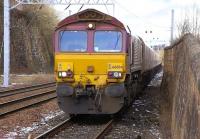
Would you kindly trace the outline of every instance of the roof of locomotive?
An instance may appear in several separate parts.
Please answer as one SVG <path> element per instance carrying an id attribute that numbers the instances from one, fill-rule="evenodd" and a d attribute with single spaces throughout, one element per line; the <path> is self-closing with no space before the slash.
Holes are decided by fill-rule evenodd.
<path id="1" fill-rule="evenodd" d="M 121 22 L 117 19 L 116 18 L 106 14 L 94 9 L 87 9 L 85 10 L 70 16 L 64 19 L 58 23 L 56 29 L 58 29 L 69 24 L 80 22 L 90 21 L 94 21 L 108 23 L 119 27 L 123 29 L 125 29 L 125 28 L 122 22 Z"/>

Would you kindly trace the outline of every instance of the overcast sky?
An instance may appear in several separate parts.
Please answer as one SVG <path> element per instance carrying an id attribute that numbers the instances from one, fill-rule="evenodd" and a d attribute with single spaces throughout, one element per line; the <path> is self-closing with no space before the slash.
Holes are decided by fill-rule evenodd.
<path id="1" fill-rule="evenodd" d="M 141 36 L 149 45 L 149 43 L 153 44 L 162 43 L 168 43 L 170 37 L 171 15 L 171 10 L 174 9 L 175 13 L 175 36 L 177 33 L 177 24 L 181 22 L 185 17 L 186 13 L 192 10 L 192 7 L 197 6 L 195 7 L 200 7 L 200 0 L 112 0 L 115 4 L 114 16 L 123 22 L 124 24 L 129 26 L 133 33 L 131 34 Z M 58 13 L 61 19 L 69 15 L 69 11 L 73 12 L 72 13 L 72 14 L 77 12 L 81 6 L 70 6 L 67 10 L 63 10 L 67 7 L 65 6 L 55 6 L 56 10 L 58 10 Z M 113 15 L 113 7 L 111 6 L 107 6 L 107 8 L 104 6 L 83 6 L 82 10 L 89 8 L 95 8 L 99 10 L 108 14 Z M 148 32 L 152 31 L 152 33 Z M 147 31 L 147 33 L 144 32 Z"/>

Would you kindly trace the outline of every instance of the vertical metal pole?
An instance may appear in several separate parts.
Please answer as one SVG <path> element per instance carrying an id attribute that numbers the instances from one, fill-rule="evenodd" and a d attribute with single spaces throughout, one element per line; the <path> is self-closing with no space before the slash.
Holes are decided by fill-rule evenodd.
<path id="1" fill-rule="evenodd" d="M 4 74 L 3 78 L 4 80 L 3 85 L 4 87 L 8 87 L 9 83 L 9 76 L 10 60 L 10 0 L 4 0 Z"/>
<path id="2" fill-rule="evenodd" d="M 172 9 L 171 14 L 171 45 L 173 40 L 174 24 L 174 9 Z"/>
<path id="3" fill-rule="evenodd" d="M 69 16 L 71 16 L 72 11 L 70 9 L 69 12 Z"/>
<path id="4" fill-rule="evenodd" d="M 115 16 L 115 4 L 113 4 L 113 16 Z"/>

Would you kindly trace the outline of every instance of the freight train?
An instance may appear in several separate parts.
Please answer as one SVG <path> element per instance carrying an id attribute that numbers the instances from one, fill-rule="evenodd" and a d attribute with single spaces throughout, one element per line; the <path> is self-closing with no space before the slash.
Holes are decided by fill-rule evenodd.
<path id="1" fill-rule="evenodd" d="M 56 78 L 57 86 L 56 90 L 59 107 L 65 112 L 69 114 L 114 114 L 120 111 L 123 107 L 128 106 L 144 84 L 146 84 L 157 70 L 161 63 L 156 53 L 151 48 L 147 47 L 141 38 L 132 36 L 130 32 L 127 31 L 123 23 L 111 16 L 94 9 L 88 9 L 70 16 L 59 22 L 55 30 L 54 35 L 55 63 L 54 69 Z"/>

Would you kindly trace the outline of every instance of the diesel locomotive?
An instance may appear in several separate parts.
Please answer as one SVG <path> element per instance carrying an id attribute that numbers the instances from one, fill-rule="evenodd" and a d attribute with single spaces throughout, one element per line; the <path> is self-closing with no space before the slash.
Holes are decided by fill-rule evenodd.
<path id="1" fill-rule="evenodd" d="M 146 82 L 150 79 L 161 64 L 157 54 L 150 48 L 146 46 L 141 38 L 132 36 L 126 29 L 123 23 L 111 16 L 94 9 L 88 9 L 70 16 L 59 22 L 55 30 L 54 35 L 55 63 L 54 69 L 56 78 L 57 86 L 56 90 L 59 107 L 65 112 L 69 114 L 113 114 L 118 112 L 121 108 L 130 104 L 135 96 Z"/>

